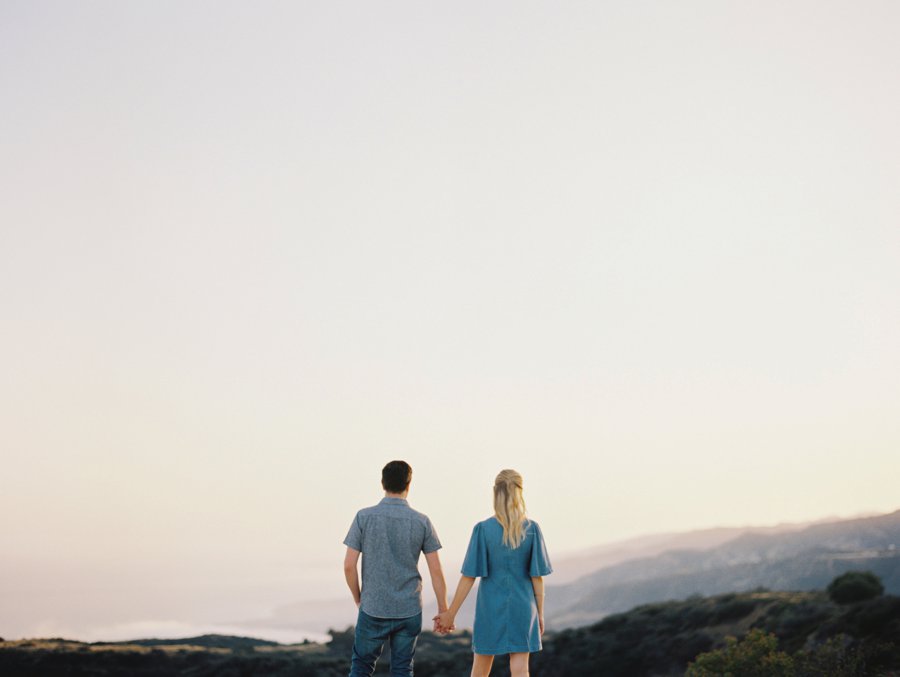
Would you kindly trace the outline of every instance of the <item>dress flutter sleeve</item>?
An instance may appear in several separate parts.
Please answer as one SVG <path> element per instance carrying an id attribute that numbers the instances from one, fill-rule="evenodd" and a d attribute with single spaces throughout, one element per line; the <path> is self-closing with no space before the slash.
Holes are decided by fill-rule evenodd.
<path id="1" fill-rule="evenodd" d="M 539 526 L 536 522 L 532 522 L 534 529 L 534 537 L 532 543 L 529 571 L 529 576 L 534 577 L 538 577 L 548 575 L 553 571 L 542 532 Z"/>
<path id="2" fill-rule="evenodd" d="M 482 523 L 477 523 L 473 530 L 463 563 L 461 572 L 463 576 L 488 578 L 489 573 L 489 567 L 487 547 L 483 530 Z"/>

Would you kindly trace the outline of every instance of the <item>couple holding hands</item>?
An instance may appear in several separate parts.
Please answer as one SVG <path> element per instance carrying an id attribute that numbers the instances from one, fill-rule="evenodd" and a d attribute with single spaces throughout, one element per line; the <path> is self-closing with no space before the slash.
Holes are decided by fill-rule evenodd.
<path id="1" fill-rule="evenodd" d="M 502 470 L 494 482 L 494 516 L 475 524 L 463 563 L 460 580 L 451 604 L 447 604 L 447 590 L 437 550 L 442 547 L 429 517 L 412 509 L 406 500 L 413 471 L 405 461 L 391 461 L 382 470 L 382 485 L 386 496 L 377 505 L 358 511 L 344 542 L 347 547 L 344 565 L 345 578 L 359 610 L 352 656 L 350 677 L 370 677 L 386 642 L 390 645 L 392 676 L 412 676 L 416 642 L 422 628 L 421 576 L 418 571 L 419 554 L 424 553 L 440 612 L 433 618 L 435 631 L 445 635 L 455 629 L 455 618 L 477 578 L 481 578 L 476 603 L 472 648 L 474 654 L 471 677 L 488 677 L 495 656 L 509 654 L 512 677 L 527 677 L 529 653 L 541 650 L 544 627 L 544 587 L 542 577 L 552 571 L 543 536 L 537 523 L 526 518 L 522 476 L 514 470 Z M 362 554 L 362 581 L 357 566 Z"/>

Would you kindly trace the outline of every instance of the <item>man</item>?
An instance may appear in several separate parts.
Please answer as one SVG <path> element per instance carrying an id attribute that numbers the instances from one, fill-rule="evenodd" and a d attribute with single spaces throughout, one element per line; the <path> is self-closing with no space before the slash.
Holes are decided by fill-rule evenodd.
<path id="1" fill-rule="evenodd" d="M 424 553 L 440 612 L 448 608 L 445 581 L 438 553 L 441 545 L 429 517 L 412 509 L 406 501 L 412 476 L 412 468 L 405 461 L 392 461 L 382 469 L 382 481 L 385 497 L 376 505 L 358 512 L 343 543 L 347 546 L 344 564 L 345 578 L 359 610 L 355 633 L 350 677 L 370 677 L 386 641 L 390 647 L 391 673 L 394 677 L 412 677 L 416 642 L 422 628 L 422 581 L 418 569 L 419 554 Z M 362 586 L 358 575 L 357 564 L 362 553 Z"/>

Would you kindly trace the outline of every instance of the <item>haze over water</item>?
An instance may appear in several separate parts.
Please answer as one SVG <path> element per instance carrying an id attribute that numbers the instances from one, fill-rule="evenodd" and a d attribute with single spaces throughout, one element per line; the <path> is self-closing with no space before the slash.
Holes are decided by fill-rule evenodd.
<path id="1" fill-rule="evenodd" d="M 341 542 L 356 509 L 379 501 L 381 465 L 401 457 L 415 468 L 410 502 L 436 523 L 451 581 L 474 522 L 490 514 L 490 486 L 498 469 L 513 466 L 525 476 L 527 503 L 556 554 L 641 534 L 725 525 L 766 524 L 896 510 L 900 435 L 900 160 L 899 6 L 892 2 L 487 3 L 0 2 L 0 270 L 3 377 L 0 381 L 0 636 L 105 639 L 259 621 L 292 602 L 344 596 Z"/>

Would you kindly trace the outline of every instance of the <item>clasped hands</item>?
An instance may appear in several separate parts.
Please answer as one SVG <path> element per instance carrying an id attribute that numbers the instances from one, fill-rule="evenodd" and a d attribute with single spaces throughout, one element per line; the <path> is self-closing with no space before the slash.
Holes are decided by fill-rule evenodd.
<path id="1" fill-rule="evenodd" d="M 446 610 L 433 617 L 433 631 L 438 634 L 445 635 L 455 630 L 455 619 L 453 614 L 448 610 Z"/>

